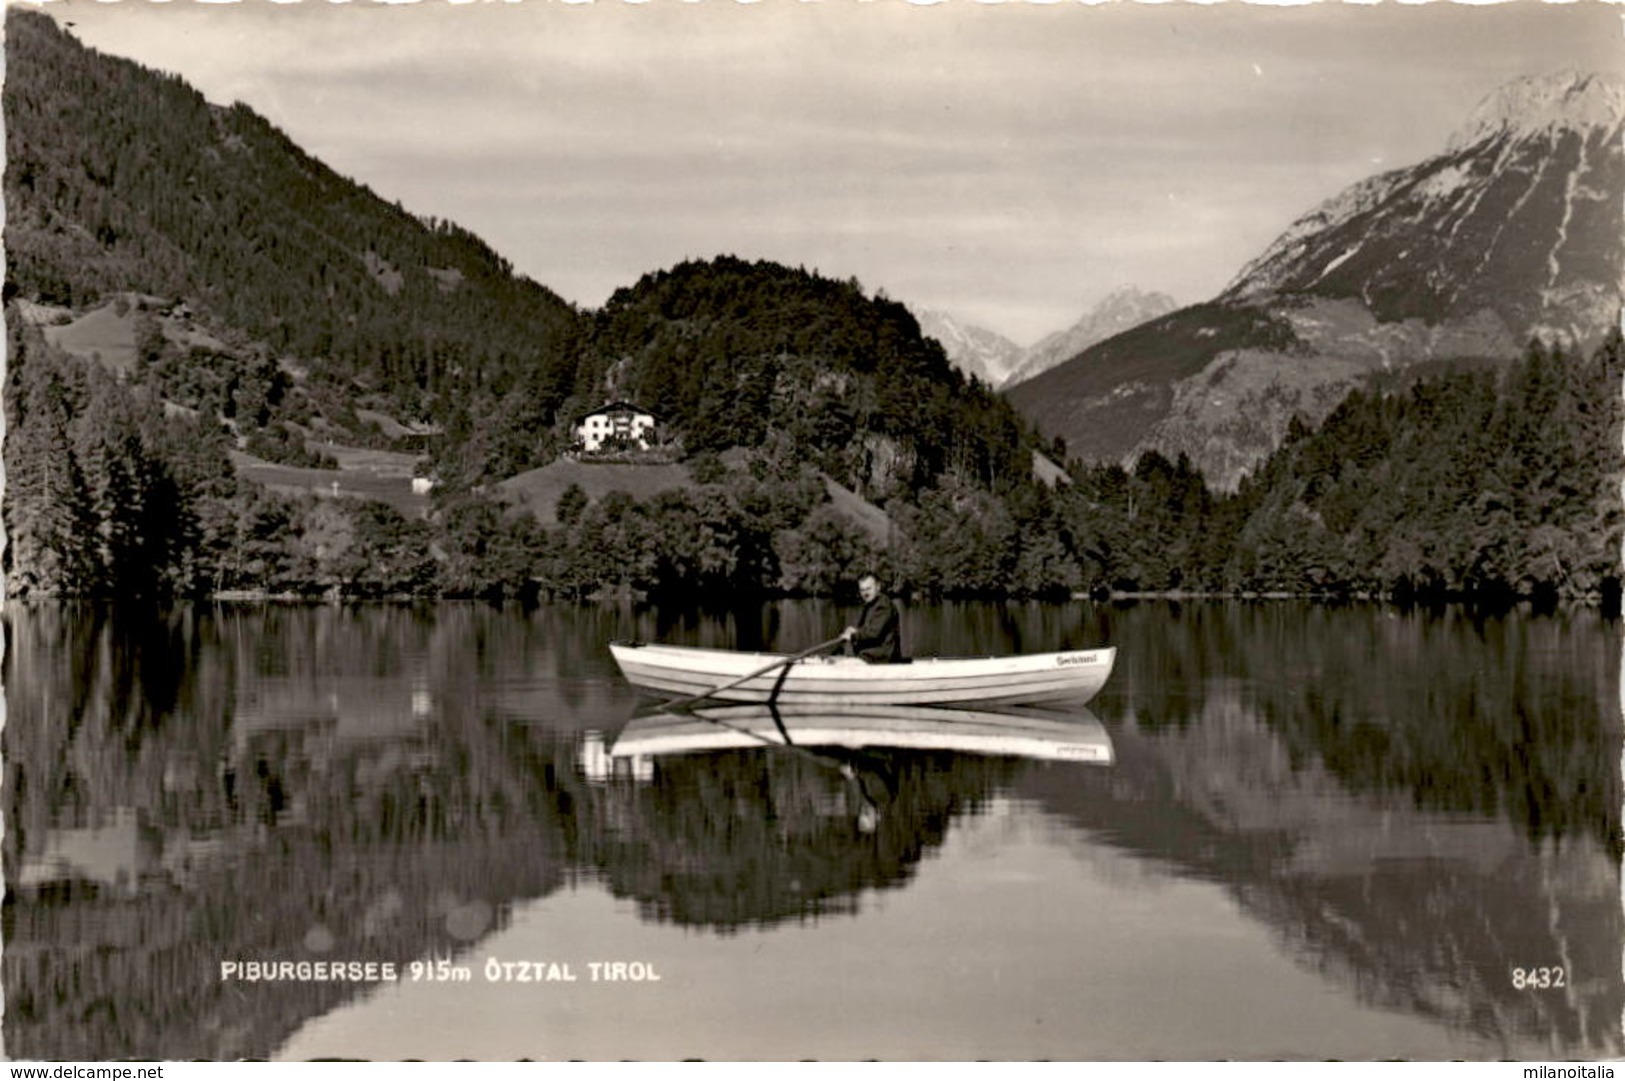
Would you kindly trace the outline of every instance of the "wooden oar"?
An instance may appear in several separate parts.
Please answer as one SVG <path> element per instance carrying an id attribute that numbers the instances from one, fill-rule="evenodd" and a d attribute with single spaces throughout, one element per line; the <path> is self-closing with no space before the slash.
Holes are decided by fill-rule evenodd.
<path id="1" fill-rule="evenodd" d="M 703 693 L 673 700 L 661 704 L 655 708 L 663 711 L 681 709 L 693 703 L 711 699 L 722 692 L 740 685 L 833 647 L 846 639 L 844 634 L 795 654 L 779 659 L 768 665 Z"/>

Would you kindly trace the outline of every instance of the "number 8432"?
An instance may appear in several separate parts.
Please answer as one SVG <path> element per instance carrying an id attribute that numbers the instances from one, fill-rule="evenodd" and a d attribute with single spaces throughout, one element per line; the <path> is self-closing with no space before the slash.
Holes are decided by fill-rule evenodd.
<path id="1" fill-rule="evenodd" d="M 1511 969 L 1512 984 L 1515 989 L 1522 990 L 1561 988 L 1566 986 L 1566 975 L 1563 967 L 1542 967 L 1530 969 L 1516 968 Z"/>

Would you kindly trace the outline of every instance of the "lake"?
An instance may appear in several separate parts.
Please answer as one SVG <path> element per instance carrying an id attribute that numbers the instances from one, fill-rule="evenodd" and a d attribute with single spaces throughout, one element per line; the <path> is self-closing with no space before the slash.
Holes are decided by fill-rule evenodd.
<path id="1" fill-rule="evenodd" d="M 722 612 L 595 607 L 217 605 L 148 610 L 112 606 L 14 605 L 6 610 L 4 1055 L 24 1059 L 853 1059 L 1595 1058 L 1621 1056 L 1619 623 L 1590 610 L 1490 613 L 1278 602 L 918 605 L 904 608 L 904 642 L 916 656 L 1118 646 L 1118 668 L 1096 700 L 1031 720 L 1107 750 L 1097 761 L 957 743 L 934 718 L 906 718 L 859 749 L 745 740 L 741 746 L 631 753 L 641 699 L 620 678 L 604 646 L 612 638 L 793 650 L 830 637 L 854 612 L 826 602 L 782 602 Z"/>

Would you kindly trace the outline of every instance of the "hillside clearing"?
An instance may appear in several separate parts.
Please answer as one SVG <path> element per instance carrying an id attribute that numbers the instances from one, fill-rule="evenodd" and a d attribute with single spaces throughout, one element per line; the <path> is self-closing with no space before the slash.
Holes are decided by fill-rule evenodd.
<path id="1" fill-rule="evenodd" d="M 595 503 L 612 491 L 622 490 L 641 502 L 668 490 L 696 486 L 689 469 L 685 464 L 644 465 L 582 462 L 574 459 L 562 459 L 508 479 L 493 487 L 496 493 L 516 506 L 528 509 L 544 527 L 557 526 L 556 508 L 560 496 L 574 483 Z M 830 501 L 839 512 L 878 544 L 885 545 L 890 538 L 891 522 L 885 512 L 830 478 L 823 477 Z"/>
<path id="2" fill-rule="evenodd" d="M 689 467 L 679 464 L 638 465 L 618 463 L 590 463 L 564 458 L 504 480 L 494 486 L 495 493 L 517 506 L 529 509 L 544 526 L 557 526 L 556 508 L 560 495 L 573 484 L 579 486 L 591 501 L 596 502 L 613 490 L 624 491 L 640 502 L 668 490 L 694 486 Z"/>
<path id="3" fill-rule="evenodd" d="M 164 304 L 161 298 L 132 294 L 122 294 L 111 301 L 59 324 L 54 321 L 67 314 L 67 310 L 37 305 L 29 315 L 50 321 L 42 329 L 49 345 L 73 356 L 89 361 L 98 361 L 108 370 L 120 376 L 128 375 L 136 360 L 137 319 L 144 314 L 154 317 L 166 340 L 184 350 L 199 348 L 217 352 L 227 351 L 229 347 L 219 338 L 193 323 L 189 317 L 161 314 L 157 309 Z"/>
<path id="4" fill-rule="evenodd" d="M 305 444 L 308 450 L 327 455 L 336 461 L 341 472 L 367 473 L 382 478 L 409 479 L 418 473 L 424 458 L 420 455 L 379 449 L 352 447 L 316 439 L 306 439 Z"/>
<path id="5" fill-rule="evenodd" d="M 136 349 L 134 308 L 119 316 L 113 306 L 109 305 L 91 311 L 64 325 L 44 327 L 44 335 L 50 345 L 78 358 L 98 361 L 110 371 L 121 376 L 127 374 L 135 363 Z"/>
<path id="6" fill-rule="evenodd" d="M 425 517 L 431 505 L 428 496 L 413 494 L 409 475 L 392 476 L 364 469 L 321 470 L 277 465 L 238 451 L 230 451 L 230 459 L 239 476 L 280 494 L 371 500 L 386 503 L 408 517 Z"/>
<path id="7" fill-rule="evenodd" d="M 883 510 L 825 475 L 824 480 L 831 502 L 840 514 L 858 527 L 876 544 L 883 547 L 890 543 L 891 520 Z"/>

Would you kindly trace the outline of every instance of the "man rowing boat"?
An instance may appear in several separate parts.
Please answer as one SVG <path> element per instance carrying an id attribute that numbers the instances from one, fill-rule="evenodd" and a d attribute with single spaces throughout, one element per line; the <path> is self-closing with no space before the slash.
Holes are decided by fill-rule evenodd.
<path id="1" fill-rule="evenodd" d="M 847 627 L 843 633 L 843 651 L 857 655 L 869 663 L 897 663 L 903 659 L 899 630 L 899 617 L 895 604 L 881 591 L 877 577 L 872 573 L 865 573 L 858 581 L 859 595 L 865 603 L 857 623 Z"/>

